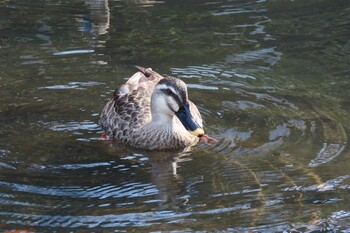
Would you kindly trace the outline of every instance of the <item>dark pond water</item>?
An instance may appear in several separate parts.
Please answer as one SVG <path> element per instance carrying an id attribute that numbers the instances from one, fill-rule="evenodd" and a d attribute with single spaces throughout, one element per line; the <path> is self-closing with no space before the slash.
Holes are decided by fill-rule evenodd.
<path id="1" fill-rule="evenodd" d="M 169 1 L 135 0 L 131 1 L 67 0 L 1 0 L 0 8 L 0 230 L 28 229 L 40 232 L 194 231 L 219 230 L 233 232 L 350 232 L 350 154 L 349 150 L 350 116 L 350 2 L 346 0 L 267 0 Z M 220 141 L 217 145 L 200 145 L 182 152 L 146 153 L 122 149 L 110 143 L 97 141 L 101 131 L 98 122 L 100 112 L 117 85 L 122 83 L 135 72 L 134 65 L 151 67 L 161 73 L 180 77 L 188 84 L 190 97 L 197 105 L 204 116 L 207 132 Z"/>

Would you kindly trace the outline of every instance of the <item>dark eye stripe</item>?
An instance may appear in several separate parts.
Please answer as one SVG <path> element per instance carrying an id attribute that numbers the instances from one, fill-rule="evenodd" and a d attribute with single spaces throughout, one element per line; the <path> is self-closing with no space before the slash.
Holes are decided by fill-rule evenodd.
<path id="1" fill-rule="evenodd" d="M 164 89 L 163 91 L 165 94 L 170 95 L 168 96 L 174 95 L 173 91 L 169 89 Z"/>
<path id="2" fill-rule="evenodd" d="M 160 90 L 162 91 L 162 92 L 169 96 L 173 95 L 174 94 L 170 89 L 166 88 Z"/>
<path id="3" fill-rule="evenodd" d="M 176 101 L 179 106 L 182 106 L 183 104 L 178 95 L 174 93 L 173 92 L 171 89 L 165 88 L 167 89 L 161 89 L 162 91 L 163 92 L 167 95 L 173 97 L 175 101 Z"/>

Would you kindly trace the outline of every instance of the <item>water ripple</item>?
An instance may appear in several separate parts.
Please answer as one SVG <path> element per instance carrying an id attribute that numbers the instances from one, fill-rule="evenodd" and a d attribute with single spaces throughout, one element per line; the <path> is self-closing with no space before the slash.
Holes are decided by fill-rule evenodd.
<path id="1" fill-rule="evenodd" d="M 153 185 L 140 183 L 138 182 L 122 184 L 117 186 L 110 184 L 104 184 L 100 186 L 91 187 L 71 186 L 50 186 L 48 187 L 33 185 L 6 182 L 1 180 L 0 185 L 1 187 L 10 189 L 10 190 L 19 192 L 51 196 L 55 196 L 59 197 L 62 196 L 74 198 L 96 198 L 100 199 L 113 198 L 132 198 L 149 196 L 157 194 L 157 191 Z"/>
<path id="2" fill-rule="evenodd" d="M 212 12 L 213 15 L 216 16 L 223 16 L 227 15 L 238 14 L 257 13 L 266 12 L 266 9 L 260 8 L 258 8 L 256 4 L 252 4 L 252 2 L 248 2 L 246 3 L 236 3 L 226 4 L 222 4 L 218 10 Z"/>
<path id="3" fill-rule="evenodd" d="M 248 51 L 241 53 L 227 56 L 225 60 L 228 63 L 239 63 L 248 64 L 253 62 L 257 62 L 258 61 L 263 63 L 261 64 L 265 64 L 269 65 L 267 66 L 260 65 L 259 68 L 262 69 L 268 69 L 275 64 L 281 59 L 282 55 L 282 53 L 275 50 L 277 49 L 274 48 L 266 48 L 252 51 Z"/>
<path id="4" fill-rule="evenodd" d="M 216 214 L 248 210 L 251 208 L 250 204 L 239 204 L 232 207 L 214 209 L 203 211 L 183 213 L 177 213 L 170 211 L 136 212 L 134 212 L 123 214 L 90 215 L 83 216 L 61 215 L 51 215 L 29 214 L 24 214 L 9 212 L 0 212 L 0 216 L 5 219 L 7 224 L 17 224 L 21 225 L 59 228 L 62 227 L 74 228 L 83 227 L 89 228 L 98 227 L 104 228 L 123 227 L 144 227 L 162 224 L 163 220 L 169 224 L 178 222 L 179 220 L 188 217 L 202 215 L 216 215 Z"/>
<path id="5" fill-rule="evenodd" d="M 70 89 L 82 90 L 86 90 L 86 87 L 96 86 L 99 85 L 104 84 L 104 83 L 93 81 L 90 81 L 86 82 L 70 82 L 67 84 L 63 84 L 48 86 L 40 87 L 37 89 L 51 89 L 55 90 L 55 89 L 59 90 Z"/>
<path id="6" fill-rule="evenodd" d="M 57 123 L 55 124 L 51 127 L 49 128 L 55 131 L 68 131 L 85 130 L 89 130 L 96 131 L 100 129 L 100 126 L 94 122 L 86 120 L 82 122 L 70 122 L 66 124 L 61 124 Z"/>
<path id="7" fill-rule="evenodd" d="M 346 176 L 341 176 L 324 182 L 306 187 L 301 186 L 289 187 L 282 190 L 285 191 L 292 191 L 296 190 L 305 192 L 312 191 L 322 192 L 326 192 L 337 189 L 349 189 L 348 185 L 343 184 L 344 180 L 349 179 L 350 177 L 350 175 L 344 175 Z"/>
<path id="8" fill-rule="evenodd" d="M 54 52 L 53 55 L 66 55 L 81 54 L 94 53 L 95 51 L 96 50 L 86 49 L 82 49 L 80 50 L 72 50 L 62 51 Z"/>
<path id="9" fill-rule="evenodd" d="M 323 143 L 323 146 L 316 156 L 316 158 L 311 160 L 309 164 L 310 167 L 316 167 L 320 165 L 328 162 L 332 160 L 343 152 L 346 147 L 346 142 L 345 144 L 329 143 Z"/>

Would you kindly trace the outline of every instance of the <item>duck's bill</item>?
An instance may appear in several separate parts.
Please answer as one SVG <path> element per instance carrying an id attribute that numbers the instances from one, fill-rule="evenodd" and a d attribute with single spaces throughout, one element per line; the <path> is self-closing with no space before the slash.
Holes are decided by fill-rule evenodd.
<path id="1" fill-rule="evenodd" d="M 204 131 L 202 128 L 197 128 L 196 130 L 192 131 L 188 130 L 188 132 L 195 136 L 199 137 L 203 136 L 205 132 Z"/>
<path id="2" fill-rule="evenodd" d="M 180 107 L 180 109 L 175 113 L 176 115 L 183 125 L 188 132 L 195 136 L 200 137 L 204 135 L 205 134 L 204 130 L 195 120 L 192 115 L 190 111 L 189 104 L 185 104 L 187 105 Z"/>

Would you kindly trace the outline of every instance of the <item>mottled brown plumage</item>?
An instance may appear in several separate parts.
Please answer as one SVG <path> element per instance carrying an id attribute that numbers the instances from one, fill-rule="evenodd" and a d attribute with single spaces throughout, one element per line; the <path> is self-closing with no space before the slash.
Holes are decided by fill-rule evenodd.
<path id="1" fill-rule="evenodd" d="M 137 67 L 138 71 L 124 84 L 117 88 L 112 98 L 108 101 L 101 114 L 100 123 L 104 130 L 114 137 L 120 143 L 138 148 L 147 149 L 180 149 L 194 144 L 199 141 L 199 137 L 195 136 L 188 132 L 180 121 L 175 115 L 175 112 L 180 111 L 180 107 L 187 103 L 189 105 L 191 114 L 200 127 L 202 127 L 202 118 L 197 108 L 188 98 L 186 85 L 181 80 L 170 77 L 165 78 L 150 68 L 146 69 L 141 67 Z"/>

